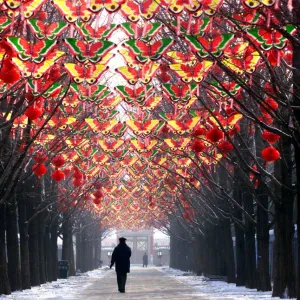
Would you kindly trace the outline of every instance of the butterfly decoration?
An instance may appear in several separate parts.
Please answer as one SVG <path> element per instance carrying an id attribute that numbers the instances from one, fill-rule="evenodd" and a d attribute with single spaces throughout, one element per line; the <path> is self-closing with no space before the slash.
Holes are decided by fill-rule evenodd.
<path id="1" fill-rule="evenodd" d="M 102 122 L 99 122 L 97 119 L 87 118 L 86 117 L 85 121 L 93 131 L 95 133 L 101 133 L 105 135 L 109 133 L 109 132 L 118 122 L 117 120 L 113 119 Z"/>
<path id="2" fill-rule="evenodd" d="M 120 139 L 100 139 L 99 142 L 100 147 L 106 152 L 114 152 L 116 151 L 124 144 L 124 140 Z"/>
<path id="3" fill-rule="evenodd" d="M 115 90 L 119 93 L 121 97 L 123 97 L 125 101 L 130 102 L 134 101 L 141 102 L 145 99 L 146 95 L 148 96 L 151 95 L 154 88 L 154 87 L 150 85 L 136 87 L 124 86 L 120 86 L 120 85 L 115 87 Z"/>
<path id="4" fill-rule="evenodd" d="M 173 63 L 175 63 L 184 64 L 189 63 L 189 65 L 195 65 L 198 60 L 196 56 L 192 53 L 184 53 L 177 51 L 171 51 L 166 53 L 166 56 L 171 59 Z"/>
<path id="5" fill-rule="evenodd" d="M 21 13 L 22 11 L 22 16 L 27 19 L 33 16 L 36 11 L 44 4 L 46 0 L 5 0 L 4 3 L 5 5 L 8 9 L 8 13 L 9 17 L 13 17 L 11 16 L 16 12 Z"/>
<path id="6" fill-rule="evenodd" d="M 277 0 L 243 0 L 243 3 L 248 7 L 252 9 L 255 9 L 262 6 L 270 7 L 274 5 L 276 1 Z"/>
<path id="7" fill-rule="evenodd" d="M 99 104 L 98 108 L 104 110 L 111 110 L 115 108 L 121 101 L 122 100 L 121 97 L 105 95 L 107 96 L 103 98 L 103 99 Z"/>
<path id="8" fill-rule="evenodd" d="M 37 19 L 28 19 L 28 24 L 30 28 L 36 37 L 36 38 L 41 40 L 46 39 L 52 40 L 56 39 L 68 28 L 68 24 L 66 22 L 60 21 L 49 24 L 46 23 Z"/>
<path id="9" fill-rule="evenodd" d="M 158 120 L 146 120 L 145 122 L 141 122 L 136 120 L 127 120 L 126 122 L 127 126 L 131 129 L 134 134 L 140 136 L 144 136 L 149 135 L 153 133 L 157 127 L 161 127 L 162 126 L 160 121 Z"/>
<path id="10" fill-rule="evenodd" d="M 11 18 L 8 17 L 3 15 L 4 16 L 0 16 L 0 33 L 2 33 L 11 26 L 11 22 L 12 22 Z"/>
<path id="11" fill-rule="evenodd" d="M 225 54 L 228 58 L 223 59 L 222 62 L 224 65 L 234 72 L 240 75 L 244 74 L 245 72 L 249 73 L 253 73 L 255 71 L 256 67 L 260 61 L 261 58 L 259 52 L 253 47 L 248 45 L 248 43 L 241 43 L 237 45 L 236 45 L 228 55 Z"/>
<path id="12" fill-rule="evenodd" d="M 38 40 L 37 42 L 33 43 L 29 42 L 23 37 L 7 37 L 6 41 L 16 52 L 17 53 L 19 58 L 23 61 L 31 60 L 33 62 L 38 64 L 42 62 L 49 53 L 53 50 L 56 45 L 57 42 L 54 40 L 45 39 L 43 40 Z"/>
<path id="13" fill-rule="evenodd" d="M 197 12 L 201 7 L 201 4 L 196 0 L 170 0 L 169 3 L 170 1 L 168 8 L 172 13 L 176 15 L 181 14 L 184 10 L 188 12 L 193 13 Z"/>
<path id="14" fill-rule="evenodd" d="M 126 2 L 122 4 L 120 11 L 124 17 L 125 16 L 130 22 L 137 22 L 140 20 L 140 16 L 139 5 L 133 1 L 126 1 Z"/>
<path id="15" fill-rule="evenodd" d="M 64 67 L 69 74 L 71 76 L 75 83 L 79 84 L 83 82 L 85 82 L 91 85 L 95 84 L 102 74 L 107 71 L 109 67 L 105 65 L 101 64 L 90 64 L 80 65 L 72 63 L 66 63 L 65 62 Z"/>
<path id="16" fill-rule="evenodd" d="M 94 13 L 98 13 L 99 12 L 104 8 L 107 12 L 111 13 L 115 12 L 121 8 L 121 5 L 127 0 L 104 0 L 106 1 L 98 0 L 90 0 L 90 2 L 88 8 L 88 9 Z"/>
<path id="17" fill-rule="evenodd" d="M 144 1 L 140 1 L 139 6 L 140 13 L 143 19 L 148 21 L 152 19 L 159 11 L 161 7 L 161 5 L 160 1 L 154 0 L 142 0 Z"/>
<path id="18" fill-rule="evenodd" d="M 107 87 L 103 85 L 91 86 L 86 87 L 80 84 L 71 83 L 70 87 L 72 92 L 73 90 L 78 96 L 79 100 L 86 101 L 90 101 L 96 103 L 98 103 L 105 97 L 110 93 Z"/>
<path id="19" fill-rule="evenodd" d="M 203 60 L 205 61 L 200 62 L 193 66 L 189 66 L 188 64 L 171 64 L 170 67 L 183 82 L 188 83 L 192 81 L 194 81 L 198 83 L 202 81 L 205 75 L 210 71 L 214 64 L 214 62 L 207 60 Z"/>
<path id="20" fill-rule="evenodd" d="M 53 116 L 49 121 L 47 124 L 47 126 L 51 127 L 55 127 L 57 129 L 64 130 L 69 126 L 67 125 L 73 124 L 76 120 L 76 118 L 72 117 L 67 117 L 65 118 Z"/>
<path id="21" fill-rule="evenodd" d="M 225 0 L 202 0 L 201 3 L 202 4 L 201 9 L 194 13 L 194 17 L 198 17 L 201 16 L 202 12 L 210 17 L 215 15 L 217 11 L 223 4 L 223 1 Z"/>
<path id="22" fill-rule="evenodd" d="M 118 73 L 126 80 L 129 84 L 134 85 L 138 82 L 140 82 L 143 84 L 147 84 L 150 82 L 157 71 L 159 67 L 159 65 L 160 64 L 149 61 L 150 62 L 146 63 L 139 68 L 134 68 L 127 66 L 120 67 L 114 70 Z"/>
<path id="23" fill-rule="evenodd" d="M 197 88 L 197 84 L 180 85 L 170 84 L 163 84 L 162 87 L 163 93 L 171 100 L 175 102 L 186 102 L 190 100 L 195 93 Z"/>
<path id="24" fill-rule="evenodd" d="M 174 40 L 171 38 L 165 38 L 152 42 L 146 42 L 141 40 L 137 40 L 133 39 L 127 41 L 122 45 L 132 51 L 136 56 L 136 58 L 139 62 L 144 63 L 150 60 L 155 61 L 161 58 L 164 53 L 174 44 Z"/>
<path id="25" fill-rule="evenodd" d="M 116 110 L 106 111 L 100 110 L 102 111 L 98 111 L 98 117 L 97 115 L 98 119 L 99 119 L 103 121 L 109 120 L 115 118 L 119 113 L 120 112 Z"/>
<path id="26" fill-rule="evenodd" d="M 186 134 L 187 133 L 191 133 L 200 120 L 200 118 L 199 117 L 195 117 L 184 121 L 172 120 L 168 120 L 167 122 L 168 126 L 172 129 L 172 131 L 180 135 Z"/>
<path id="27" fill-rule="evenodd" d="M 88 22 L 91 18 L 92 15 L 90 10 L 88 10 L 87 6 L 86 1 L 74 0 L 75 1 L 63 0 L 52 0 L 52 2 L 57 9 L 59 10 L 66 20 L 67 22 L 72 23 L 79 21 Z M 34 1 L 38 1 L 40 0 L 36 0 Z"/>
<path id="28" fill-rule="evenodd" d="M 94 27 L 93 27 L 88 23 L 79 21 L 75 23 L 76 28 L 78 29 L 79 33 L 88 43 L 105 39 L 109 39 L 118 27 L 116 24 L 109 24 L 109 26 L 105 25 L 98 28 Z"/>
<path id="29" fill-rule="evenodd" d="M 94 64 L 97 63 L 102 60 L 103 57 L 116 46 L 115 44 L 107 40 L 98 41 L 93 43 L 86 43 L 75 38 L 66 38 L 64 41 L 65 44 L 71 52 L 80 63 L 83 63 L 90 62 Z M 110 54 L 108 59 L 106 59 L 107 61 L 112 58 L 112 55 Z M 100 63 L 104 64 L 103 62 Z"/>
<path id="30" fill-rule="evenodd" d="M 176 151 L 182 151 L 186 149 L 191 141 L 191 138 L 185 138 L 179 137 L 181 138 L 173 139 L 169 139 L 171 138 L 165 139 L 164 138 L 164 143 L 171 149 L 169 150 Z"/>
<path id="31" fill-rule="evenodd" d="M 268 29 L 258 28 L 252 28 L 247 30 L 247 33 L 249 36 L 262 50 L 267 51 L 271 50 L 273 48 L 281 50 L 282 49 L 287 45 L 287 38 L 279 31 L 272 28 Z M 297 28 L 293 25 L 287 25 L 283 27 L 285 28 L 284 29 L 287 33 L 291 35 L 295 33 Z"/>
<path id="32" fill-rule="evenodd" d="M 234 34 L 230 33 L 225 33 L 227 34 L 221 34 L 208 39 L 200 36 L 196 37 L 192 35 L 186 35 L 185 38 L 191 47 L 200 57 L 205 58 L 209 56 L 220 57 L 226 49 L 230 44 L 230 43 L 234 38 Z"/>
<path id="33" fill-rule="evenodd" d="M 135 55 L 131 50 L 127 49 L 120 49 L 118 51 L 123 58 L 127 66 L 128 65 L 130 67 L 134 67 L 140 64 L 141 63 L 137 60 Z"/>
<path id="34" fill-rule="evenodd" d="M 162 97 L 160 96 L 153 96 L 146 98 L 146 100 L 141 103 L 138 103 L 138 105 L 140 105 L 142 110 L 151 111 L 155 109 L 161 102 L 162 101 Z"/>
<path id="35" fill-rule="evenodd" d="M 130 141 L 132 148 L 138 152 L 138 153 L 149 152 L 155 147 L 157 146 L 159 140 L 151 139 L 146 143 L 146 142 L 139 139 L 134 139 L 133 137 Z"/>
<path id="36" fill-rule="evenodd" d="M 149 40 L 154 36 L 161 30 L 163 26 L 162 24 L 157 22 L 155 23 L 147 23 L 142 26 L 140 26 L 136 23 L 129 22 L 125 22 L 120 24 L 120 27 L 130 38 L 139 39 Z"/>
<path id="37" fill-rule="evenodd" d="M 49 70 L 55 63 L 56 62 L 65 55 L 65 53 L 61 51 L 53 51 L 52 53 L 48 55 L 47 59 L 42 61 L 41 63 L 37 64 L 35 62 L 28 60 L 24 61 L 18 58 L 19 57 L 14 57 L 12 58 L 12 62 L 16 65 L 24 77 L 31 77 L 34 79 L 39 79 L 46 75 Z"/>

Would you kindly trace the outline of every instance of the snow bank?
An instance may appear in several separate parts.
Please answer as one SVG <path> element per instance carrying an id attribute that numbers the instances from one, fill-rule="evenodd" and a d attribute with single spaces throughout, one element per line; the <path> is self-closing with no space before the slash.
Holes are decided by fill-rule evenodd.
<path id="1" fill-rule="evenodd" d="M 6 296 L 0 295 L 0 300 L 16 299 L 18 300 L 53 299 L 57 300 L 62 299 L 66 300 L 69 299 L 74 299 L 73 296 L 81 292 L 96 280 L 105 276 L 109 272 L 105 272 L 108 268 L 101 268 L 103 269 L 98 269 L 85 273 L 81 273 L 76 276 L 69 277 L 68 279 L 58 279 L 57 281 L 45 283 L 38 287 L 34 287 L 30 290 L 27 290 L 14 292 L 10 295 Z"/>
<path id="2" fill-rule="evenodd" d="M 241 300 L 239 299 L 248 300 L 264 300 L 268 299 L 277 300 L 280 298 L 272 298 L 271 292 L 259 292 L 254 289 L 247 289 L 244 287 L 238 287 L 234 284 L 229 284 L 225 282 L 221 281 L 212 281 L 202 276 L 197 276 L 193 273 L 189 272 L 184 272 L 179 270 L 168 268 L 156 268 L 167 276 L 172 277 L 184 284 L 191 286 L 196 290 L 198 295 L 203 297 L 208 300 Z"/>

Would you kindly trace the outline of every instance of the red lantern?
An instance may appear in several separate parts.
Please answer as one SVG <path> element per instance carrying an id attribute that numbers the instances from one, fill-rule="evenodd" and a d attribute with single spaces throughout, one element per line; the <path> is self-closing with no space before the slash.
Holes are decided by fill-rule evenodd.
<path id="1" fill-rule="evenodd" d="M 222 152 L 226 153 L 231 151 L 232 149 L 233 151 L 233 145 L 228 141 L 221 141 L 218 146 L 218 149 Z"/>
<path id="2" fill-rule="evenodd" d="M 81 172 L 77 171 L 75 171 L 73 175 L 74 178 L 77 179 L 81 180 L 83 178 L 83 174 Z"/>
<path id="3" fill-rule="evenodd" d="M 97 197 L 93 199 L 93 202 L 97 205 L 99 205 L 101 202 L 101 198 L 97 198 Z"/>
<path id="4" fill-rule="evenodd" d="M 37 177 L 40 177 L 44 175 L 47 171 L 47 169 L 45 165 L 40 163 L 36 163 L 38 164 L 35 164 L 32 168 L 33 171 Z"/>
<path id="5" fill-rule="evenodd" d="M 217 128 L 215 128 L 217 127 L 213 128 L 206 133 L 206 138 L 210 141 L 214 143 L 217 143 L 219 140 L 223 138 L 223 132 Z"/>
<path id="6" fill-rule="evenodd" d="M 273 99 L 269 97 L 267 98 L 263 101 L 267 104 L 265 105 L 267 110 L 269 110 L 269 106 L 272 107 L 270 108 L 276 111 L 278 108 L 278 103 Z"/>
<path id="7" fill-rule="evenodd" d="M 205 128 L 198 125 L 194 128 L 193 135 L 194 136 L 200 136 L 205 134 L 206 130 Z"/>
<path id="8" fill-rule="evenodd" d="M 55 170 L 51 175 L 51 176 L 54 181 L 58 182 L 64 179 L 65 178 L 65 174 L 64 172 L 59 170 Z"/>
<path id="9" fill-rule="evenodd" d="M 52 162 L 52 163 L 56 168 L 60 168 L 65 164 L 65 160 L 63 156 L 61 155 L 54 157 L 51 162 Z"/>
<path id="10" fill-rule="evenodd" d="M 25 114 L 28 118 L 28 119 L 32 120 L 36 120 L 37 119 L 43 114 L 43 110 L 42 110 L 41 106 L 35 105 L 31 105 L 33 106 L 30 106 L 26 109 Z"/>
<path id="11" fill-rule="evenodd" d="M 45 155 L 43 152 L 38 152 L 34 155 L 33 160 L 34 158 L 35 162 L 40 164 L 46 161 L 47 159 L 46 153 Z"/>
<path id="12" fill-rule="evenodd" d="M 97 198 L 102 198 L 103 196 L 103 194 L 101 190 L 98 190 L 94 193 L 92 194 Z"/>
<path id="13" fill-rule="evenodd" d="M 83 184 L 83 180 L 82 182 L 81 178 L 75 178 L 72 182 L 74 186 L 78 187 L 82 185 Z"/>
<path id="14" fill-rule="evenodd" d="M 204 151 L 206 148 L 206 146 L 204 142 L 199 139 L 195 139 L 194 143 L 192 144 L 191 149 L 198 153 Z"/>
<path id="15" fill-rule="evenodd" d="M 68 168 L 65 168 L 63 171 L 65 175 L 65 176 L 69 176 L 71 172 L 72 171 Z"/>
<path id="16" fill-rule="evenodd" d="M 278 160 L 280 158 L 280 154 L 278 150 L 276 148 L 272 147 L 268 147 L 262 150 L 262 156 L 264 160 L 268 162 L 272 162 Z"/>
<path id="17" fill-rule="evenodd" d="M 265 140 L 272 144 L 279 140 L 280 139 L 280 135 L 275 134 L 266 130 L 264 130 L 262 136 Z"/>

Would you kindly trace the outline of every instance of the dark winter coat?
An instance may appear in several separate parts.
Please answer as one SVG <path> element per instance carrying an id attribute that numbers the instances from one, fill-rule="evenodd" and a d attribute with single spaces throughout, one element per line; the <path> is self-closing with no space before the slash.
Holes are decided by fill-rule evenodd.
<path id="1" fill-rule="evenodd" d="M 148 264 L 148 256 L 145 254 L 143 257 L 143 264 Z"/>
<path id="2" fill-rule="evenodd" d="M 130 263 L 131 251 L 130 247 L 127 246 L 126 243 L 120 243 L 114 250 L 112 254 L 111 265 L 112 267 L 115 263 L 116 266 L 115 267 L 117 273 L 121 273 L 125 274 L 130 272 Z"/>

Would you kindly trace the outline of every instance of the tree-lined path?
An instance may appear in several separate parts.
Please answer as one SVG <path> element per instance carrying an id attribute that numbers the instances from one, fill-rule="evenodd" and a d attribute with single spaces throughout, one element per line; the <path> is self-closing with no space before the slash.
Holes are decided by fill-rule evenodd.
<path id="1" fill-rule="evenodd" d="M 126 291 L 125 295 L 118 292 L 116 281 L 116 276 L 115 272 L 112 272 L 100 280 L 96 280 L 93 284 L 84 290 L 83 293 L 74 298 L 74 300 L 85 299 L 94 300 L 98 299 L 105 300 L 123 299 L 140 300 L 152 299 L 187 300 L 206 300 L 206 299 L 196 294 L 197 292 L 192 287 L 185 285 L 170 277 L 165 276 L 165 274 L 153 268 L 134 267 L 128 277 L 128 281 L 126 287 Z M 63 297 L 58 299 L 64 299 Z"/>

